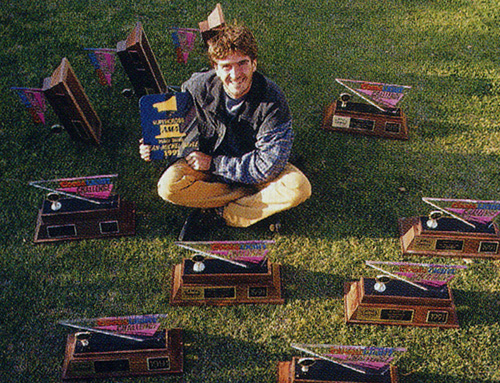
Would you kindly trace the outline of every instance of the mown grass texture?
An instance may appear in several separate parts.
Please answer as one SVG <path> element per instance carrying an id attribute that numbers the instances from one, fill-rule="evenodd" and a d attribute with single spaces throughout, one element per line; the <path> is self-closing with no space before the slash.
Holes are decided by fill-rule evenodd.
<path id="1" fill-rule="evenodd" d="M 137 99 L 125 99 L 119 92 L 131 85 L 118 62 L 111 89 L 100 87 L 83 47 L 113 47 L 129 33 L 138 19 L 142 22 L 168 85 L 180 85 L 191 73 L 208 66 L 200 40 L 187 65 L 177 64 L 168 28 L 174 26 L 195 28 L 216 5 L 208 1 L 169 0 L 101 1 L 47 0 L 43 1 L 5 0 L 0 5 L 0 33 L 3 48 L 0 53 L 0 220 L 0 382 L 59 382 L 67 329 L 56 323 L 64 319 L 168 312 L 164 327 L 182 327 L 185 331 L 185 372 L 183 376 L 104 380 L 118 382 L 236 382 L 261 383 L 277 381 L 276 363 L 298 354 L 289 346 L 291 342 L 396 346 L 409 348 L 398 363 L 401 382 L 438 382 L 488 383 L 500 381 L 499 261 L 482 260 L 474 262 L 452 282 L 461 328 L 456 330 L 348 325 L 343 323 L 343 283 L 372 273 L 364 266 L 365 260 L 401 260 L 396 219 L 428 213 L 429 209 L 420 201 L 422 196 L 485 199 L 497 199 L 500 184 L 498 107 L 500 84 L 498 47 L 500 14 L 496 0 L 346 0 L 282 0 L 221 2 L 227 20 L 241 20 L 254 31 L 260 46 L 259 67 L 285 91 L 294 117 L 294 154 L 313 186 L 313 197 L 301 206 L 280 215 L 285 227 L 277 236 L 267 231 L 268 221 L 244 230 L 227 228 L 215 234 L 213 239 L 276 239 L 271 259 L 282 264 L 286 303 L 279 306 L 194 307 L 174 308 L 168 304 L 171 268 L 188 255 L 173 244 L 188 210 L 163 203 L 154 189 L 163 166 L 141 162 L 136 145 L 140 137 Z M 43 194 L 27 185 L 30 180 L 118 173 L 120 196 L 137 204 L 137 233 L 135 237 L 44 245 L 32 245 L 35 219 Z M 344 91 L 334 78 L 351 78 L 413 86 L 402 105 L 410 124 L 410 141 L 400 142 L 320 131 L 323 108 Z M 51 108 L 47 112 L 47 126 L 34 126 L 10 86 L 40 87 L 65 56 L 69 59 L 103 123 L 102 145 L 98 148 L 71 141 L 66 134 L 49 135 L 49 125 L 58 122 Z M 415 258 L 409 261 L 464 264 L 462 260 Z"/>

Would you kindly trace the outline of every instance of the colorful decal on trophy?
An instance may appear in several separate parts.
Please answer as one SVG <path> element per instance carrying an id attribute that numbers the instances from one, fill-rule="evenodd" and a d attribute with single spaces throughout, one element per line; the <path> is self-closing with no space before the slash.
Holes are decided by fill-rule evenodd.
<path id="1" fill-rule="evenodd" d="M 223 241 L 201 242 L 185 242 L 181 243 L 186 247 L 190 247 L 198 251 L 209 254 L 214 257 L 218 257 L 235 261 L 253 264 L 261 264 L 267 257 L 268 252 L 275 242 L 268 240 L 256 240 L 252 241 Z"/>
<path id="2" fill-rule="evenodd" d="M 112 195 L 114 187 L 114 180 L 118 175 L 114 174 L 112 175 L 104 175 L 70 178 L 58 179 L 39 181 L 34 181 L 30 182 L 30 185 L 53 193 L 62 195 L 73 198 L 81 199 L 89 202 L 98 204 L 109 199 Z"/>
<path id="3" fill-rule="evenodd" d="M 45 124 L 45 116 L 46 106 L 45 97 L 43 93 L 42 89 L 32 88 L 12 87 L 11 89 L 16 91 L 21 100 L 23 104 L 28 110 L 35 124 Z"/>
<path id="4" fill-rule="evenodd" d="M 178 63 L 182 63 L 186 64 L 190 53 L 194 49 L 194 45 L 196 38 L 196 34 L 200 31 L 196 29 L 171 27 L 171 31 L 172 30 L 171 34 L 176 54 L 176 59 Z"/>
<path id="5" fill-rule="evenodd" d="M 99 79 L 99 83 L 104 86 L 111 86 L 112 82 L 112 75 L 115 70 L 115 59 L 116 49 L 98 48 L 85 48 L 86 51 L 88 51 L 88 55 Z"/>
<path id="6" fill-rule="evenodd" d="M 161 325 L 160 318 L 166 318 L 169 314 L 150 314 L 148 315 L 139 315 L 119 317 L 85 318 L 68 321 L 60 321 L 59 324 L 69 327 L 113 336 L 138 341 L 143 341 L 145 337 L 153 337 Z"/>
<path id="7" fill-rule="evenodd" d="M 390 365 L 407 350 L 406 348 L 392 347 L 356 346 L 321 344 L 292 344 L 291 346 L 296 349 L 306 353 L 335 363 L 362 373 L 372 372 L 382 374 L 389 369 Z"/>
<path id="8" fill-rule="evenodd" d="M 371 267 L 388 275 L 412 284 L 415 283 L 420 285 L 424 285 L 432 287 L 440 288 L 444 286 L 457 275 L 458 271 L 468 268 L 467 266 L 459 265 L 428 264 L 422 263 L 396 262 L 372 261 L 366 261 L 366 264 Z"/>
<path id="9" fill-rule="evenodd" d="M 470 199 L 452 199 L 434 198 L 422 197 L 423 201 L 445 213 L 446 213 L 473 227 L 477 227 L 473 223 L 485 225 L 491 225 L 496 218 L 500 216 L 500 201 L 468 200 Z"/>
<path id="10" fill-rule="evenodd" d="M 411 86 L 398 85 L 373 82 L 344 79 L 336 79 L 336 81 L 354 93 L 380 110 L 383 111 L 395 109 L 400 101 L 402 100 L 408 89 L 411 89 Z"/>

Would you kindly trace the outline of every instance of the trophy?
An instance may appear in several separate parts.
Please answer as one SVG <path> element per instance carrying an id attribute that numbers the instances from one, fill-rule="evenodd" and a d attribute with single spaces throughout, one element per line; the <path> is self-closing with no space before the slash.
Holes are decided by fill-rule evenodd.
<path id="1" fill-rule="evenodd" d="M 443 257 L 481 258 L 500 258 L 499 250 L 500 238 L 499 228 L 496 219 L 500 212 L 500 201 L 486 201 L 462 199 L 443 199 L 422 197 L 423 201 L 437 209 L 430 212 L 428 216 L 421 217 L 403 218 L 399 220 L 400 239 L 404 255 L 421 255 Z"/>
<path id="2" fill-rule="evenodd" d="M 216 35 L 218 30 L 225 26 L 225 21 L 224 17 L 220 3 L 217 3 L 215 8 L 210 14 L 206 20 L 199 23 L 199 27 L 202 38 L 207 46 L 209 40 Z"/>
<path id="3" fill-rule="evenodd" d="M 335 80 L 353 93 L 369 103 L 351 102 L 351 94 L 342 92 L 339 99 L 328 105 L 323 113 L 322 129 L 344 132 L 404 140 L 408 139 L 408 130 L 405 113 L 397 106 L 410 86 L 404 86 L 372 82 L 342 79 Z"/>
<path id="4" fill-rule="evenodd" d="M 100 145 L 101 131 L 102 124 L 97 114 L 93 108 L 80 82 L 76 76 L 68 60 L 63 58 L 58 68 L 53 72 L 52 76 L 44 79 L 43 84 L 43 93 L 59 119 L 62 125 L 73 139 L 96 145 Z M 59 128 L 57 125 L 52 128 L 55 133 Z"/>
<path id="5" fill-rule="evenodd" d="M 137 24 L 128 36 L 126 40 L 118 41 L 116 51 L 121 63 L 133 86 L 134 92 L 128 89 L 123 90 L 123 95 L 130 96 L 134 93 L 139 97 L 149 94 L 153 94 L 164 93 L 167 88 L 164 78 L 157 61 L 141 23 L 137 21 Z"/>
<path id="6" fill-rule="evenodd" d="M 183 372 L 183 342 L 181 329 L 160 329 L 159 319 L 167 315 L 156 314 L 150 315 L 85 319 L 76 322 L 84 322 L 84 325 L 73 322 L 59 322 L 63 325 L 80 331 L 68 335 L 62 376 L 63 380 L 134 376 L 142 375 L 179 374 Z"/>
<path id="7" fill-rule="evenodd" d="M 135 234 L 135 204 L 122 200 L 118 195 L 113 193 L 115 175 L 105 175 L 37 181 L 30 182 L 30 185 L 49 192 L 46 197 L 38 214 L 34 239 L 34 243 L 54 242 L 58 241 L 97 238 L 122 236 Z"/>
<path id="8" fill-rule="evenodd" d="M 215 241 L 213 242 L 178 242 L 177 245 L 194 253 L 191 258 L 183 260 L 182 264 L 176 265 L 173 271 L 173 278 L 170 301 L 171 305 L 230 305 L 250 303 L 257 304 L 283 304 L 280 265 L 267 260 L 267 254 L 274 241 Z"/>
<path id="9" fill-rule="evenodd" d="M 191 96 L 187 93 L 172 93 L 144 96 L 139 100 L 140 109 L 142 132 L 144 143 L 151 146 L 150 158 L 153 160 L 165 159 L 169 162 L 172 162 L 179 158 L 184 157 L 193 151 L 198 150 L 198 139 L 199 135 L 196 123 L 196 112 L 194 108 Z"/>
<path id="10" fill-rule="evenodd" d="M 354 383 L 358 382 L 381 383 L 398 383 L 397 367 L 391 364 L 407 349 L 403 348 L 373 347 L 320 344 L 292 344 L 291 347 L 313 357 L 293 357 L 292 361 L 278 362 L 279 383 L 339 383 L 343 382 Z"/>
<path id="11" fill-rule="evenodd" d="M 448 283 L 456 274 L 458 270 L 467 268 L 465 266 L 395 262 L 388 262 L 366 261 L 367 265 L 382 273 L 374 278 L 362 278 L 358 281 L 345 283 L 344 293 L 345 319 L 347 323 L 361 324 L 406 325 L 428 327 L 459 328 L 458 320 L 451 290 Z"/>

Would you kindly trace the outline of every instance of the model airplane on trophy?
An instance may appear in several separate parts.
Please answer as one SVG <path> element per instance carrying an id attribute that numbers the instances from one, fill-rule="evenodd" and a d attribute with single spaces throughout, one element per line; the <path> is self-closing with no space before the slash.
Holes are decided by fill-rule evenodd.
<path id="1" fill-rule="evenodd" d="M 405 115 L 398 105 L 410 87 L 392 84 L 342 79 L 336 79 L 337 82 L 368 103 L 352 102 L 350 93 L 342 93 L 338 99 L 326 107 L 322 124 L 322 129 L 397 139 L 408 140 L 408 129 Z"/>
<path id="2" fill-rule="evenodd" d="M 114 181 L 117 174 L 72 178 L 68 178 L 38 181 L 31 181 L 30 185 L 48 192 L 40 210 L 38 214 L 34 242 L 36 243 L 83 239 L 111 237 L 135 234 L 135 209 L 134 204 L 122 200 L 114 191 Z"/>
<path id="3" fill-rule="evenodd" d="M 171 305 L 230 305 L 246 303 L 283 304 L 280 265 L 269 261 L 266 255 L 275 241 L 225 241 L 203 242 L 177 242 L 178 246 L 190 251 L 193 256 L 183 260 L 182 264 L 176 265 L 173 271 L 173 278 L 170 301 Z"/>
<path id="4" fill-rule="evenodd" d="M 70 334 L 67 339 L 65 358 L 63 366 L 63 380 L 164 374 L 175 374 L 183 372 L 183 342 L 181 329 L 162 330 L 160 320 L 167 315 L 161 314 L 120 317 L 114 317 L 87 319 L 58 322 L 63 325 L 80 331 Z"/>
<path id="5" fill-rule="evenodd" d="M 381 273 L 374 278 L 362 278 L 358 281 L 346 283 L 344 300 L 345 306 L 345 319 L 347 323 L 362 324 L 405 325 L 450 328 L 459 328 L 458 320 L 451 290 L 448 283 L 459 271 L 467 266 L 397 262 L 366 261 L 367 265 Z"/>
<path id="6" fill-rule="evenodd" d="M 451 199 L 431 198 L 423 197 L 423 201 L 437 209 L 430 212 L 428 216 L 407 218 L 403 218 L 399 220 L 400 239 L 404 255 L 444 256 L 470 258 L 500 258 L 499 252 L 500 236 L 499 227 L 496 221 L 500 214 L 500 201 L 489 201 L 462 199 Z"/>
<path id="7" fill-rule="evenodd" d="M 291 362 L 280 362 L 278 366 L 279 374 L 279 383 L 310 383 L 314 382 L 325 383 L 358 382 L 381 383 L 394 383 L 398 382 L 397 368 L 394 364 L 397 358 L 406 352 L 405 348 L 374 347 L 321 344 L 291 344 L 293 348 L 306 354 L 311 357 L 293 357 Z"/>

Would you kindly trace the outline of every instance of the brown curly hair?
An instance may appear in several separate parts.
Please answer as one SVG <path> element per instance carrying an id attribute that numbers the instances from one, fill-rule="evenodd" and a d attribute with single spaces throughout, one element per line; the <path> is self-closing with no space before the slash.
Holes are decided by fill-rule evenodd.
<path id="1" fill-rule="evenodd" d="M 257 60 L 258 53 L 257 42 L 252 32 L 246 27 L 235 22 L 234 24 L 225 26 L 213 37 L 208 42 L 208 56 L 213 67 L 216 64 L 215 60 L 221 60 L 225 58 L 229 55 L 237 51 L 245 55 L 249 56 L 252 61 Z"/>

